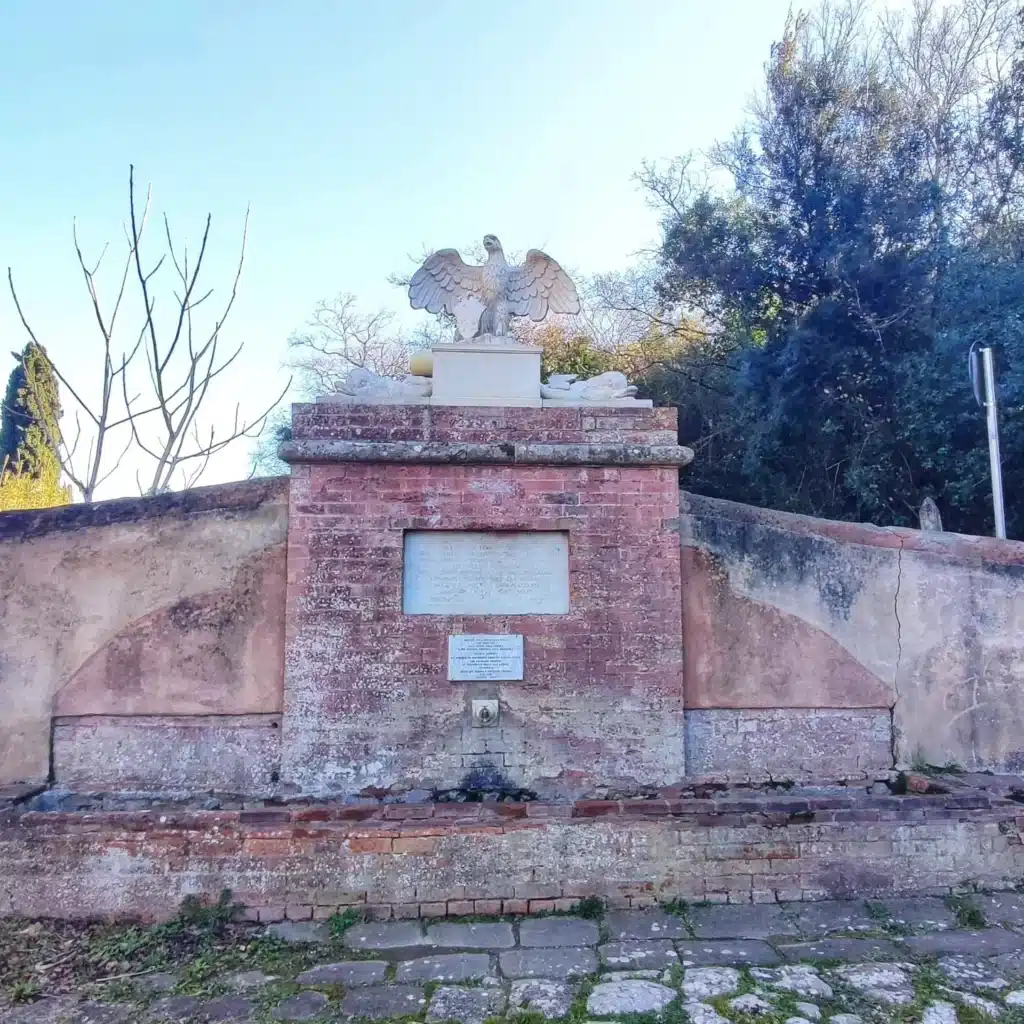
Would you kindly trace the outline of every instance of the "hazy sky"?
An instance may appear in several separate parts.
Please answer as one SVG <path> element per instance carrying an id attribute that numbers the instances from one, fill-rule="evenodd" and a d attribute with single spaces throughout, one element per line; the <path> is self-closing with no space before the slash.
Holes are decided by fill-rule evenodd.
<path id="1" fill-rule="evenodd" d="M 99 0 L 95 2 L 0 0 L 0 183 L 0 266 L 12 266 L 27 315 L 63 372 L 90 391 L 98 337 L 70 242 L 73 217 L 88 255 L 111 243 L 103 286 L 111 292 L 123 247 L 129 163 L 153 190 L 154 213 L 167 213 L 177 236 L 197 242 L 206 212 L 214 214 L 208 281 L 224 295 L 248 203 L 252 208 L 246 269 L 224 343 L 248 342 L 236 374 L 224 376 L 212 414 L 222 419 L 238 397 L 251 410 L 284 384 L 285 338 L 309 316 L 317 300 L 345 290 L 356 293 L 368 308 L 405 303 L 386 275 L 409 268 L 408 255 L 497 233 L 510 251 L 542 246 L 565 265 L 586 273 L 615 270 L 657 239 L 657 224 L 631 178 L 642 162 L 703 148 L 733 129 L 760 80 L 762 66 L 784 23 L 790 0 L 523 0 L 488 3 L 439 0 Z M 243 476 L 249 452 L 244 442 L 213 466 L 204 483 Z M 26 341 L 6 290 L 0 297 L 0 331 L 7 351 Z M 123 474 L 101 496 L 131 493 L 134 482 Z M 137 327 L 124 320 L 125 342 Z"/>

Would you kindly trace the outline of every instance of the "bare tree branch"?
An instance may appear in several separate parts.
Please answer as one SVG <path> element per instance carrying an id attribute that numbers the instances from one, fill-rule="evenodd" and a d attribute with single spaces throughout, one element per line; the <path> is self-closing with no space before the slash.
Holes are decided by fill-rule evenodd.
<path id="1" fill-rule="evenodd" d="M 133 450 L 154 461 L 146 484 L 137 471 L 136 478 L 142 492 L 153 495 L 168 490 L 179 474 L 184 487 L 195 486 L 214 455 L 238 439 L 257 435 L 290 386 L 290 380 L 274 403 L 253 419 L 243 419 L 237 406 L 231 429 L 219 437 L 211 425 L 208 436 L 198 430 L 198 418 L 210 393 L 210 384 L 238 360 L 245 343 L 239 343 L 225 359 L 218 354 L 222 331 L 237 298 L 246 249 L 249 214 L 246 210 L 239 257 L 228 298 L 209 331 L 197 336 L 195 314 L 214 294 L 214 289 L 199 287 L 213 219 L 207 215 L 198 252 L 192 260 L 187 246 L 178 248 L 165 215 L 164 219 L 165 252 L 148 268 L 141 251 L 151 204 L 150 189 L 140 210 L 136 200 L 134 169 L 129 170 L 129 220 L 125 228 L 127 255 L 109 314 L 105 314 L 96 279 L 108 247 L 104 246 L 94 265 L 86 262 L 74 223 L 73 243 L 101 339 L 99 395 L 94 405 L 85 400 L 81 392 L 51 363 L 52 372 L 77 402 L 75 439 L 69 447 L 62 438 L 46 438 L 58 453 L 62 469 L 86 501 L 92 500 L 97 487 L 110 478 Z M 141 325 L 128 349 L 117 353 L 115 330 L 133 269 L 143 312 Z M 155 286 L 168 256 L 181 286 L 171 291 L 174 300 L 171 333 L 164 339 L 157 321 Z M 145 352 L 150 394 L 129 393 L 129 370 L 139 352 Z M 111 464 L 106 446 L 113 432 L 120 428 L 128 428 L 127 442 Z M 30 338 L 43 349 L 23 312 L 9 267 L 8 282 L 18 315 Z M 78 456 L 83 435 L 79 410 L 85 414 L 92 427 L 84 466 Z"/>

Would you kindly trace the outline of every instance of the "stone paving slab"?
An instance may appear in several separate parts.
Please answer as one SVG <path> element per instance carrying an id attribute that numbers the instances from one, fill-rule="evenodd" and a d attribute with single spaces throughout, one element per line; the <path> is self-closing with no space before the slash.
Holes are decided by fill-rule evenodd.
<path id="1" fill-rule="evenodd" d="M 863 960 L 893 959 L 899 955 L 895 944 L 886 940 L 871 938 L 860 939 L 852 938 L 827 938 L 815 941 L 784 944 L 779 944 L 775 947 L 777 951 L 785 960 L 793 962 L 808 960 L 844 960 L 848 961 Z"/>
<path id="2" fill-rule="evenodd" d="M 343 944 L 350 949 L 394 952 L 431 945 L 419 923 L 411 921 L 358 924 L 346 930 L 343 937 Z"/>
<path id="3" fill-rule="evenodd" d="M 922 897 L 918 898 L 890 899 L 879 901 L 879 905 L 886 910 L 895 923 L 915 929 L 934 931 L 939 930 L 955 929 L 957 925 L 957 918 L 944 900 L 936 897 Z"/>
<path id="4" fill-rule="evenodd" d="M 426 1019 L 429 1022 L 440 1022 L 455 1021 L 461 1024 L 483 1024 L 489 1018 L 502 1014 L 506 1005 L 506 993 L 499 987 L 460 988 L 443 986 L 436 991 L 431 999 Z"/>
<path id="5" fill-rule="evenodd" d="M 331 936 L 329 924 L 325 921 L 318 922 L 310 921 L 283 921 L 267 926 L 267 934 L 286 942 L 299 944 L 306 943 L 320 943 L 327 942 Z"/>
<path id="6" fill-rule="evenodd" d="M 248 998 L 236 995 L 223 997 L 209 1001 L 202 1006 L 200 1016 L 203 1021 L 212 1024 L 223 1024 L 223 1022 L 246 1021 L 255 1010 L 255 1004 Z"/>
<path id="7" fill-rule="evenodd" d="M 982 911 L 988 924 L 1002 924 L 1014 927 L 1024 927 L 1024 894 L 1016 892 L 1006 892 L 974 897 L 973 900 Z"/>
<path id="8" fill-rule="evenodd" d="M 599 948 L 600 961 L 608 967 L 619 970 L 638 969 L 664 969 L 678 964 L 679 960 L 672 942 L 667 940 L 656 940 L 608 943 Z"/>
<path id="9" fill-rule="evenodd" d="M 136 979 L 136 985 L 141 991 L 152 994 L 169 992 L 177 986 L 179 979 L 177 975 L 169 972 L 157 972 L 152 974 L 145 975 Z"/>
<path id="10" fill-rule="evenodd" d="M 880 926 L 878 919 L 873 917 L 863 901 L 826 901 L 789 905 L 787 909 L 800 934 L 813 938 L 822 937 L 833 932 L 849 932 L 877 930 Z"/>
<path id="11" fill-rule="evenodd" d="M 538 1014 L 547 1020 L 556 1019 L 566 1016 L 570 1011 L 574 997 L 574 989 L 565 982 L 548 979 L 514 980 L 510 986 L 509 1004 L 512 1009 Z"/>
<path id="12" fill-rule="evenodd" d="M 685 966 L 726 965 L 744 965 L 771 966 L 780 962 L 779 956 L 770 945 L 761 940 L 695 940 L 675 943 L 681 963 Z"/>
<path id="13" fill-rule="evenodd" d="M 907 937 L 904 941 L 907 948 L 916 954 L 963 954 L 979 956 L 989 956 L 1024 949 L 1024 936 L 1008 930 L 994 928 L 977 931 L 938 932 L 933 934 Z"/>
<path id="14" fill-rule="evenodd" d="M 133 1008 L 89 1002 L 77 1008 L 71 1015 L 71 1021 L 75 1024 L 126 1024 L 130 1022 L 134 1023 L 134 1019 L 137 1015 Z M 65 1018 L 60 1018 L 62 1024 Z"/>
<path id="15" fill-rule="evenodd" d="M 9 1007 L 5 1005 L 0 1005 L 0 1018 L 6 1024 L 61 1024 L 70 1019 L 70 999 L 62 997 L 53 997 L 44 999 L 34 1003 Z"/>
<path id="16" fill-rule="evenodd" d="M 1024 978 L 1024 949 L 1002 954 L 992 957 L 989 962 L 992 967 L 1011 978 Z"/>
<path id="17" fill-rule="evenodd" d="M 502 952 L 499 958 L 501 970 L 506 977 L 513 979 L 544 978 L 557 979 L 579 978 L 598 972 L 598 960 L 596 952 L 588 948 L 555 947 L 528 949 L 515 949 Z"/>
<path id="18" fill-rule="evenodd" d="M 322 993 L 308 991 L 297 994 L 283 1001 L 272 1013 L 273 1019 L 285 1021 L 309 1021 L 314 1019 L 324 1012 L 328 1005 L 328 997 Z M 352 994 L 362 991 L 357 989 Z"/>
<path id="19" fill-rule="evenodd" d="M 427 930 L 427 941 L 437 946 L 450 949 L 486 949 L 495 950 L 515 947 L 515 937 L 511 923 L 498 923 L 442 923 L 430 926 Z"/>
<path id="20" fill-rule="evenodd" d="M 396 973 L 396 982 L 455 982 L 481 980 L 490 974 L 490 956 L 485 953 L 462 953 L 456 954 L 439 955 L 405 961 L 399 964 Z"/>
<path id="21" fill-rule="evenodd" d="M 603 921 L 610 939 L 615 940 L 669 939 L 685 939 L 691 937 L 682 916 L 655 909 L 649 910 L 631 910 L 610 912 Z"/>
<path id="22" fill-rule="evenodd" d="M 310 986 L 323 985 L 344 985 L 350 987 L 357 987 L 383 983 L 389 964 L 384 961 L 344 961 L 320 965 L 304 972 L 296 978 L 297 984 Z"/>
<path id="23" fill-rule="evenodd" d="M 201 1001 L 194 996 L 167 996 L 149 1007 L 148 1014 L 155 1021 L 175 1021 L 188 1018 L 197 1014 L 201 1006 Z"/>
<path id="24" fill-rule="evenodd" d="M 1010 982 L 992 965 L 986 962 L 963 956 L 949 956 L 939 960 L 937 967 L 950 984 L 962 988 L 966 987 L 976 991 L 999 991 L 1010 987 Z"/>
<path id="25" fill-rule="evenodd" d="M 690 908 L 688 915 L 696 938 L 722 939 L 727 938 L 764 939 L 773 936 L 795 936 L 799 934 L 794 924 L 778 904 L 754 904 L 750 905 L 715 905 Z"/>
<path id="26" fill-rule="evenodd" d="M 276 980 L 276 977 L 257 970 L 234 973 L 223 979 L 225 985 L 235 991 L 253 991 L 263 987 Z"/>
<path id="27" fill-rule="evenodd" d="M 600 933 L 599 927 L 596 922 L 577 918 L 565 917 L 525 919 L 519 926 L 519 942 L 524 947 L 575 947 L 598 944 Z"/>
<path id="28" fill-rule="evenodd" d="M 588 1012 L 599 1017 L 643 1013 L 659 1013 L 679 996 L 677 992 L 656 982 L 641 980 L 625 980 L 597 984 L 588 998 L 587 1005 Z"/>
<path id="29" fill-rule="evenodd" d="M 426 997 L 421 987 L 412 985 L 389 985 L 354 989 L 345 993 L 340 1008 L 344 1016 L 377 1020 L 414 1015 L 420 1013 L 426 1005 Z"/>

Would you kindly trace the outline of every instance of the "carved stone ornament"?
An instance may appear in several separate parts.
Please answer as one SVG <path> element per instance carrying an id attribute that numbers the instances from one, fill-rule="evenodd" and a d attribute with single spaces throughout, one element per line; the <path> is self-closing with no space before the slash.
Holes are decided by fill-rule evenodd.
<path id="1" fill-rule="evenodd" d="M 336 392 L 355 398 L 375 399 L 390 398 L 423 398 L 431 396 L 432 382 L 430 378 L 410 375 L 397 379 L 380 376 L 362 367 L 354 367 L 345 379 L 335 383 Z"/>
<path id="2" fill-rule="evenodd" d="M 573 374 L 552 374 L 547 383 L 541 383 L 541 397 L 547 399 L 562 399 L 581 402 L 593 402 L 597 403 L 633 397 L 637 392 L 637 386 L 629 385 L 625 375 L 616 371 L 610 371 L 589 379 L 580 381 Z"/>
<path id="3" fill-rule="evenodd" d="M 412 307 L 434 313 L 446 312 L 456 318 L 461 340 L 509 338 L 511 316 L 529 317 L 534 321 L 542 321 L 548 313 L 576 314 L 580 308 L 577 292 L 570 278 L 556 261 L 539 250 L 530 250 L 522 266 L 509 266 L 497 236 L 488 235 L 482 240 L 489 259 L 483 266 L 465 264 L 457 250 L 445 249 L 435 252 L 411 278 L 409 292 Z"/>

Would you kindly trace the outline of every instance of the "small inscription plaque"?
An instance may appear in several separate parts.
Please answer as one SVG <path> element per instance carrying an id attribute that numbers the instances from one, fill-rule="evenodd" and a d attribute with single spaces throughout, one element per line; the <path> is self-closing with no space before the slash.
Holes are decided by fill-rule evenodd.
<path id="1" fill-rule="evenodd" d="M 411 531 L 405 534 L 404 556 L 403 609 L 406 614 L 463 615 L 566 614 L 569 610 L 568 536 L 564 532 L 547 531 L 493 532 L 475 531 Z"/>
<path id="2" fill-rule="evenodd" d="M 480 681 L 501 680 L 522 681 L 524 676 L 523 635 L 471 634 L 449 635 L 448 652 L 448 677 L 450 681 Z"/>

